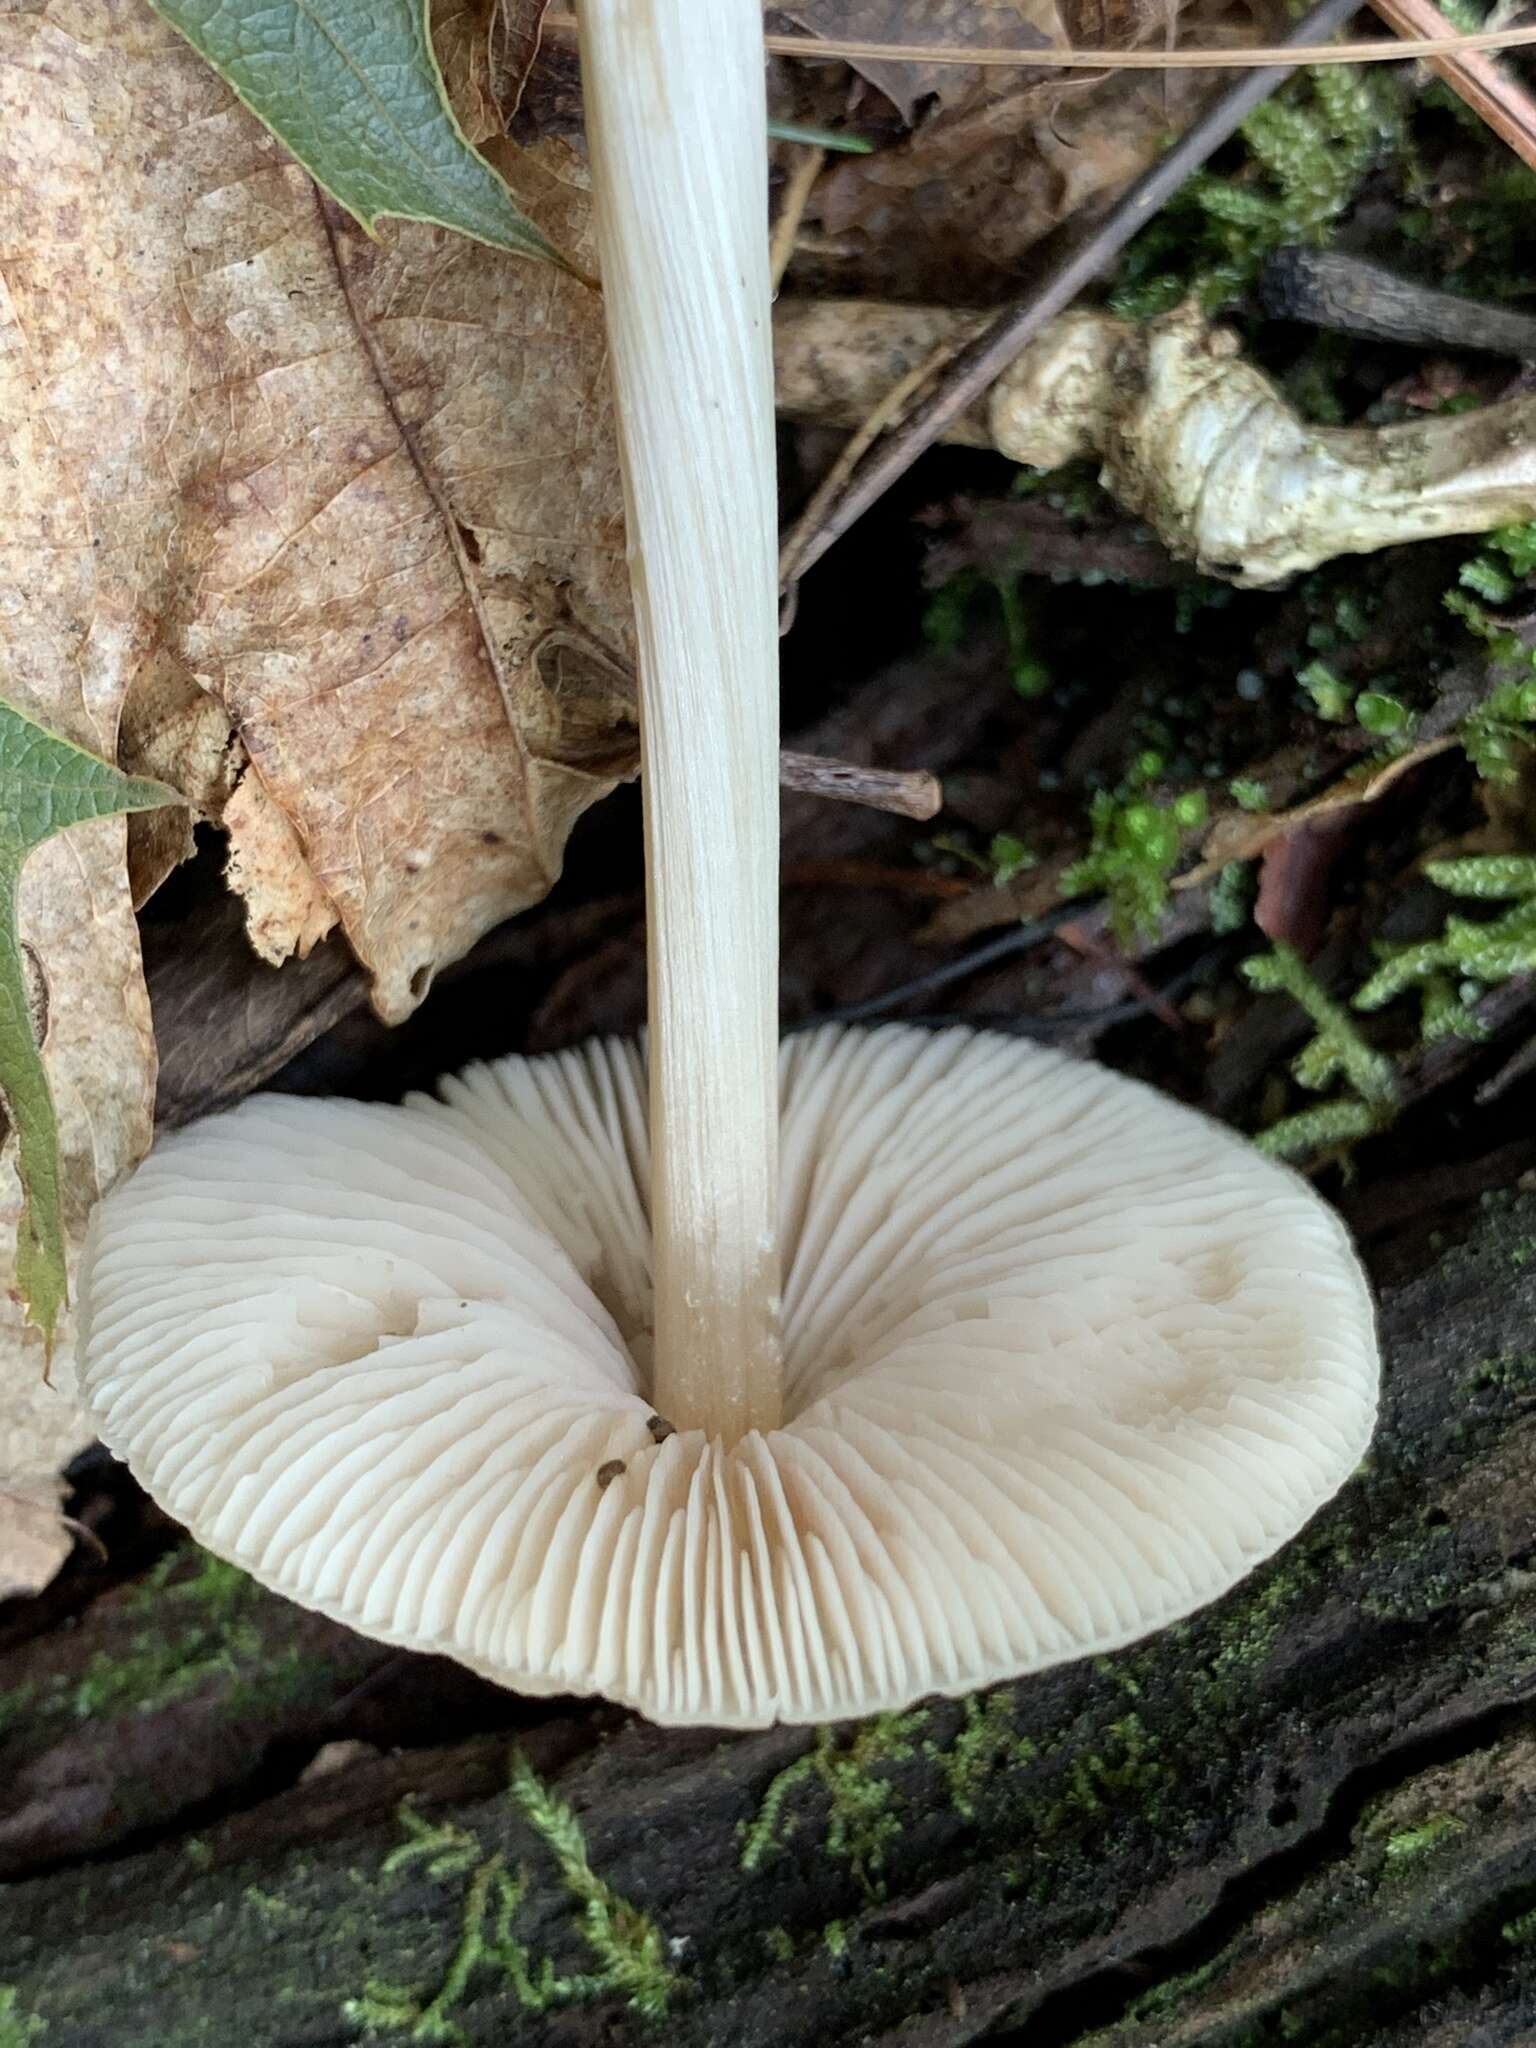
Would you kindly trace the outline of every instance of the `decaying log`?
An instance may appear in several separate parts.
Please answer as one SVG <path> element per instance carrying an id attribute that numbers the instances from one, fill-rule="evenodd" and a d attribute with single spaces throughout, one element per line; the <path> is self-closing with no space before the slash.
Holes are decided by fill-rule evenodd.
<path id="1" fill-rule="evenodd" d="M 633 2013 L 583 1932 L 583 1906 L 505 1785 L 509 1724 L 444 1749 L 332 1753 L 325 1776 L 299 1777 L 320 1739 L 390 1740 L 338 1641 L 330 1696 L 307 1695 L 308 1745 L 290 1716 L 283 1767 L 204 1769 L 192 1811 L 178 1809 L 152 1705 L 76 1761 L 76 1808 L 112 1773 L 107 1808 L 143 1818 L 112 1838 L 115 1858 L 81 1863 L 81 1836 L 0 1892 L 0 1954 L 14 2022 L 46 2021 L 45 2048 L 167 2048 L 193 2042 L 295 2048 L 359 2041 L 370 2013 L 383 2038 L 542 2045 L 667 2041 L 670 2048 L 800 2048 L 806 2041 L 937 2048 L 996 2037 L 1044 2048 L 1175 2048 L 1175 2044 L 1501 2044 L 1530 2038 L 1536 1991 L 1536 1196 L 1513 1195 L 1478 1210 L 1471 1236 L 1384 1300 L 1387 1373 L 1384 1425 L 1365 1469 L 1295 1544 L 1217 1608 L 1129 1652 L 817 1741 L 802 1730 L 732 1738 L 664 1732 L 580 1703 L 529 1710 L 522 1736 L 530 1761 L 581 1816 L 596 1877 L 655 1922 L 650 1964 L 676 1977 L 664 2027 Z M 209 1721 L 238 1707 L 240 1662 L 297 1620 L 263 1594 L 233 1664 L 174 1710 Z M 0 1752 L 0 1814 L 14 1813 L 17 1743 L 32 1785 L 47 1776 L 45 1732 L 21 1715 Z M 571 2002 L 528 2011 L 547 1957 Z M 445 1829 L 424 1847 L 395 1816 L 408 1792 L 422 1824 Z M 499 1931 L 495 1918 L 521 1868 L 527 1888 Z M 92 1610 L 80 1632 L 123 1626 Z M 523 1998 L 509 1946 L 523 1944 Z M 399 1741 L 438 1739 L 419 1723 Z"/>

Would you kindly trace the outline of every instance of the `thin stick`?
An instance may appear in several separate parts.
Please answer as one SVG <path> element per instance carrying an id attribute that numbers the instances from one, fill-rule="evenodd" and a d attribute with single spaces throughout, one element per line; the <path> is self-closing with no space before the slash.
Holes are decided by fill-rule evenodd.
<path id="1" fill-rule="evenodd" d="M 812 189 L 826 161 L 827 150 L 819 145 L 811 145 L 799 151 L 785 187 L 770 243 L 770 274 L 773 291 L 777 293 L 794 254 L 796 241 Z"/>
<path id="2" fill-rule="evenodd" d="M 1431 68 L 1528 165 L 1536 169 L 1536 104 L 1521 85 L 1503 73 L 1488 55 L 1464 49 L 1458 53 L 1427 59 Z M 1431 0 L 1368 0 L 1374 11 L 1408 42 L 1421 38 L 1444 39 L 1454 26 Z"/>
<path id="3" fill-rule="evenodd" d="M 874 442 L 886 431 L 920 390 L 927 385 L 938 370 L 958 352 L 958 340 L 944 340 L 887 391 L 847 441 L 826 476 L 821 480 L 780 550 L 779 571 L 781 589 L 786 589 L 798 576 L 801 552 L 808 539 L 819 530 L 823 517 Z"/>
<path id="4" fill-rule="evenodd" d="M 782 788 L 817 797 L 860 805 L 921 821 L 932 819 L 943 806 L 942 785 L 933 774 L 917 771 L 898 772 L 874 769 L 860 764 L 783 750 L 779 758 L 779 777 Z"/>
<path id="5" fill-rule="evenodd" d="M 1527 361 L 1536 360 L 1536 316 L 1427 286 L 1343 251 L 1289 245 L 1270 254 L 1261 275 L 1261 296 L 1266 311 L 1275 317 L 1303 321 L 1325 329 L 1399 343 L 1496 354 Z"/>
<path id="6" fill-rule="evenodd" d="M 1238 49 L 1196 48 L 1124 51 L 1044 45 L 1024 49 L 986 46 L 907 44 L 862 39 L 766 34 L 762 45 L 769 54 L 824 60 L 899 62 L 991 68 L 1036 68 L 1155 71 L 1181 69 L 1246 70 L 1288 64 L 1298 38 L 1294 34 L 1278 44 Z M 1312 61 L 1322 63 L 1387 63 L 1479 52 L 1513 50 L 1536 44 L 1536 27 L 1439 35 L 1422 41 L 1379 38 L 1339 44 Z M 569 33 L 578 26 L 575 15 L 551 13 L 544 18 L 547 29 Z"/>
<path id="7" fill-rule="evenodd" d="M 1282 68 L 1250 71 L 1236 81 L 1160 160 L 1132 184 L 1084 241 L 1058 259 L 1020 300 L 1006 310 L 957 356 L 939 385 L 861 467 L 816 534 L 805 537 L 796 572 L 803 575 L 960 415 L 976 402 L 1049 320 L 1068 306 L 1212 154 L 1296 68 L 1294 62 Z M 1294 27 L 1288 43 L 1301 47 L 1324 42 L 1355 13 L 1359 0 L 1321 0 Z"/>
<path id="8" fill-rule="evenodd" d="M 585 0 L 580 25 L 594 196 L 623 464 L 638 644 L 647 880 L 655 1361 L 649 1399 L 681 1429 L 700 1428 L 729 1442 L 780 1421 L 778 1214 L 778 692 L 775 467 L 765 85 L 758 0 Z"/>

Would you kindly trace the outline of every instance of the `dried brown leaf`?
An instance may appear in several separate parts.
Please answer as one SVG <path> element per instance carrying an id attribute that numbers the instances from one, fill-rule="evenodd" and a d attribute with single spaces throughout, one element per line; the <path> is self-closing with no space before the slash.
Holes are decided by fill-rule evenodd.
<path id="1" fill-rule="evenodd" d="M 616 459 L 608 412 L 600 309 L 580 283 L 433 229 L 400 225 L 373 242 L 336 209 L 141 0 L 50 0 L 0 22 L 0 65 L 19 113 L 0 140 L 6 190 L 23 196 L 7 222 L 3 264 L 35 404 L 13 459 L 49 496 L 54 579 L 69 579 L 69 616 L 90 621 L 85 666 L 107 745 L 124 691 L 126 749 L 226 826 L 257 944 L 274 959 L 338 923 L 370 974 L 381 1015 L 408 1014 L 441 965 L 550 887 L 573 819 L 634 765 L 632 710 L 622 685 L 629 629 Z M 562 144 L 509 164 L 551 230 L 579 243 L 586 213 L 585 172 Z M 33 686 L 34 709 L 85 661 L 20 578 L 12 628 L 53 678 Z M 459 0 L 445 19 L 447 69 L 470 92 L 484 14 Z M 547 642 L 564 633 L 590 652 L 549 656 Z M 78 860 L 74 838 L 46 859 Z"/>
<path id="2" fill-rule="evenodd" d="M 1215 76 L 989 70 L 984 73 L 951 66 L 951 88 L 899 143 L 832 166 L 818 183 L 805 251 L 789 274 L 795 289 L 964 304 L 993 299 L 1012 288 L 1030 248 L 1064 222 L 1105 205 L 1164 150 L 1169 133 L 1185 127 L 1219 88 Z M 1082 0 L 1095 16 L 1091 42 L 1126 46 L 1162 33 L 1162 0 Z M 1061 42 L 1064 38 L 1059 0 L 1015 0 L 1007 41 Z M 1252 33 L 1248 26 L 1219 19 L 1201 26 L 1213 42 Z M 871 14 L 913 17 L 899 0 L 876 0 Z M 832 0 L 821 0 L 828 35 L 846 12 Z"/>
<path id="3" fill-rule="evenodd" d="M 1383 766 L 1363 764 L 1318 795 L 1283 812 L 1254 814 L 1235 809 L 1216 818 L 1201 847 L 1199 865 L 1176 878 L 1171 886 L 1176 890 L 1191 889 L 1211 880 L 1226 864 L 1250 860 L 1264 854 L 1271 845 L 1313 822 L 1377 800 L 1406 775 L 1426 761 L 1461 744 L 1455 736 L 1442 736 L 1416 745 Z"/>
<path id="4" fill-rule="evenodd" d="M 807 33 L 856 40 L 927 43 L 947 47 L 1025 47 L 1046 40 L 1023 0 L 798 0 L 780 11 Z M 944 109 L 970 97 L 981 74 L 952 64 L 907 64 L 858 59 L 851 65 L 890 99 L 909 125 L 920 101 L 932 98 Z"/>
<path id="5" fill-rule="evenodd" d="M 542 49 L 545 17 L 550 0 L 496 0 L 490 42 L 494 87 L 504 125 L 511 122 L 519 110 L 526 85 Z"/>
<path id="6" fill-rule="evenodd" d="M 136 672 L 154 668 L 160 643 L 156 618 L 136 595 L 163 531 L 145 520 L 141 489 L 146 463 L 191 383 L 191 363 L 171 383 L 147 373 L 159 338 L 133 319 L 142 232 L 101 179 L 100 157 L 73 86 L 77 66 L 95 61 L 109 81 L 119 53 L 104 39 L 110 18 L 80 7 L 0 16 L 0 474 L 5 480 L 0 537 L 0 689 L 26 715 L 111 758 L 125 694 Z M 27 861 L 20 888 L 20 931 L 49 995 L 43 1057 L 58 1117 L 65 1230 L 76 1243 L 92 1203 L 149 1145 L 156 1062 L 126 867 L 123 819 L 92 822 L 45 844 Z M 56 1472 L 89 1434 L 64 1395 L 43 1387 L 43 1341 L 11 1296 L 21 1191 L 9 1132 L 0 1159 L 0 1489 L 49 1506 L 57 1497 Z M 31 1509 L 0 1508 L 0 1546 L 11 1581 L 38 1583 L 69 1545 Z"/>
<path id="7" fill-rule="evenodd" d="M 73 1399 L 41 1379 L 40 1346 L 28 1347 L 20 1315 L 8 1302 L 0 1311 L 0 1601 L 39 1591 L 50 1582 L 72 1547 L 72 1538 L 60 1515 L 63 1468 L 92 1435 Z"/>

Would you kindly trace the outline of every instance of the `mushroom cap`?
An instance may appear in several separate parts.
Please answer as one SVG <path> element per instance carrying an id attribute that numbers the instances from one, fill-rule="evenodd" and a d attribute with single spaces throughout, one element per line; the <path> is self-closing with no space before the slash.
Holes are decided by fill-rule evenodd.
<path id="1" fill-rule="evenodd" d="M 1212 1600 L 1283 1544 L 1352 1472 L 1372 1431 L 1379 1369 L 1370 1296 L 1341 1223 L 1301 1179 L 1203 1117 L 1111 1072 L 999 1034 L 891 1025 L 793 1035 L 781 1047 L 785 1422 L 730 1446 L 657 1418 L 645 1391 L 650 1293 L 646 1090 L 641 1050 L 626 1041 L 473 1068 L 399 1107 L 265 1096 L 170 1138 L 95 1213 L 80 1277 L 81 1380 L 105 1441 L 204 1545 L 296 1601 L 394 1644 L 445 1654 L 521 1692 L 603 1693 L 665 1723 L 748 1727 L 836 1719 L 964 1691 L 1133 1641 Z"/>

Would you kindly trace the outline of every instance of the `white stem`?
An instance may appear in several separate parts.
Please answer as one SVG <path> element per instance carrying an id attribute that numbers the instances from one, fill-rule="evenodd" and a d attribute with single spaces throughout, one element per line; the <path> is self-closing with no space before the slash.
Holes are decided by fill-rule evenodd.
<path id="1" fill-rule="evenodd" d="M 656 1308 L 654 1401 L 669 1421 L 732 1439 L 780 1421 L 777 1087 L 778 660 L 775 465 L 767 220 L 766 113 L 760 0 L 581 0 L 581 50 L 602 275 L 625 475 L 630 560 L 637 619 L 648 894 L 650 1060 Z"/>

